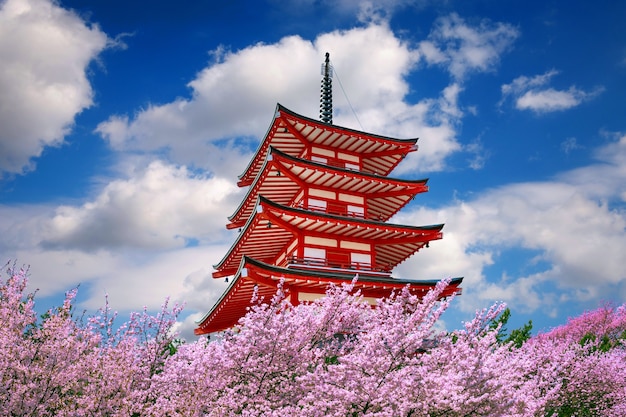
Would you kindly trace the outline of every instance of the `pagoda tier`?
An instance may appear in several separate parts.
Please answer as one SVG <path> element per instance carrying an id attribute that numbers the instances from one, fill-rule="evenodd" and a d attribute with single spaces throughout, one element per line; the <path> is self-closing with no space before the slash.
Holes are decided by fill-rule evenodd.
<path id="1" fill-rule="evenodd" d="M 433 240 L 441 239 L 443 225 L 424 226 L 420 227 L 389 224 L 384 222 L 352 217 L 334 215 L 281 205 L 259 196 L 255 211 L 222 261 L 213 267 L 217 270 L 212 274 L 216 278 L 234 275 L 239 267 L 244 254 L 264 262 L 296 268 L 325 269 L 352 269 L 378 273 L 389 276 L 394 267 Z"/>
<path id="2" fill-rule="evenodd" d="M 325 123 L 299 115 L 278 104 L 273 121 L 261 144 L 244 173 L 240 175 L 238 185 L 247 186 L 251 184 L 260 172 L 270 148 L 274 147 L 289 155 L 304 159 L 324 161 L 329 164 L 384 176 L 388 175 L 407 154 L 417 149 L 416 143 L 418 139 L 399 139 L 370 134 Z"/>
<path id="3" fill-rule="evenodd" d="M 258 196 L 262 195 L 274 202 L 285 205 L 296 205 L 310 210 L 323 211 L 327 213 L 387 221 L 417 194 L 428 191 L 427 179 L 415 180 L 402 180 L 331 166 L 294 157 L 271 147 L 259 174 L 251 185 L 241 204 L 229 219 L 231 223 L 226 226 L 230 229 L 242 227 L 251 215 L 256 205 Z M 328 197 L 320 201 L 319 197 L 330 196 L 330 200 L 339 201 L 338 194 L 346 204 L 327 204 Z M 318 205 L 307 203 L 310 201 L 319 201 Z"/>
<path id="4" fill-rule="evenodd" d="M 338 285 L 351 283 L 355 277 L 355 272 L 317 271 L 313 276 L 310 271 L 280 267 L 261 262 L 247 256 L 243 256 L 233 279 L 220 299 L 208 313 L 199 321 L 199 325 L 195 330 L 196 336 L 215 332 L 230 328 L 236 325 L 239 319 L 246 314 L 248 307 L 252 305 L 252 297 L 255 290 L 258 296 L 270 301 L 278 288 L 278 284 L 282 281 L 283 290 L 293 306 L 305 301 L 310 301 L 323 295 L 328 285 L 333 284 Z M 411 293 L 422 297 L 437 284 L 438 280 L 424 280 L 418 281 L 394 278 L 375 277 L 360 273 L 355 283 L 355 290 L 359 290 L 364 298 L 374 304 L 375 300 L 388 296 L 391 291 L 408 287 Z M 460 285 L 463 278 L 454 278 L 440 296 L 445 297 L 461 293 Z"/>

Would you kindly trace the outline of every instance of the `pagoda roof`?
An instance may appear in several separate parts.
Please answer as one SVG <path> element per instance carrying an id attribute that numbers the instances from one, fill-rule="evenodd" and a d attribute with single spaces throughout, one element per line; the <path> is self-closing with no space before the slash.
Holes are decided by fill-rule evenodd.
<path id="1" fill-rule="evenodd" d="M 273 262 L 280 252 L 297 236 L 303 233 L 307 236 L 355 241 L 373 245 L 376 265 L 388 271 L 420 249 L 432 240 L 441 239 L 443 224 L 424 226 L 410 226 L 390 224 L 380 221 L 334 215 L 295 208 L 278 204 L 262 196 L 259 196 L 255 212 L 249 219 L 225 257 L 213 267 L 217 270 L 212 274 L 216 278 L 233 275 L 237 270 L 244 254 L 264 262 Z"/>
<path id="2" fill-rule="evenodd" d="M 293 156 L 301 156 L 308 147 L 316 146 L 335 150 L 351 154 L 359 154 L 362 159 L 362 168 L 364 172 L 374 173 L 385 176 L 389 174 L 408 153 L 417 149 L 416 145 L 417 139 L 399 139 L 367 133 L 326 123 L 297 114 L 277 103 L 277 108 L 272 123 L 255 154 L 246 169 L 239 177 L 238 186 L 248 186 L 253 182 L 265 160 L 271 146 Z"/>
<path id="3" fill-rule="evenodd" d="M 286 294 L 297 292 L 324 294 L 329 284 L 339 285 L 352 283 L 355 277 L 355 273 L 346 273 L 315 271 L 307 271 L 273 266 L 247 256 L 243 256 L 234 277 L 223 295 L 213 307 L 198 323 L 195 334 L 200 335 L 224 330 L 235 326 L 241 317 L 245 315 L 248 307 L 252 305 L 252 297 L 255 290 L 258 296 L 268 302 L 276 292 L 278 285 L 282 280 L 284 290 Z M 379 299 L 390 295 L 391 291 L 401 289 L 408 286 L 410 293 L 422 297 L 440 281 L 438 280 L 415 280 L 369 276 L 359 273 L 353 290 L 360 291 L 362 296 Z M 454 278 L 439 297 L 443 298 L 462 292 L 459 286 L 464 278 Z"/>
<path id="4" fill-rule="evenodd" d="M 255 209 L 257 197 L 261 195 L 279 204 L 289 205 L 300 191 L 306 187 L 314 187 L 340 193 L 344 192 L 363 196 L 367 201 L 368 210 L 366 217 L 386 221 L 396 213 L 417 194 L 428 190 L 427 179 L 413 180 L 395 179 L 384 176 L 336 167 L 291 156 L 275 148 L 270 147 L 264 163 L 242 202 L 233 215 L 229 216 L 230 224 L 226 227 L 231 228 L 242 227 Z"/>

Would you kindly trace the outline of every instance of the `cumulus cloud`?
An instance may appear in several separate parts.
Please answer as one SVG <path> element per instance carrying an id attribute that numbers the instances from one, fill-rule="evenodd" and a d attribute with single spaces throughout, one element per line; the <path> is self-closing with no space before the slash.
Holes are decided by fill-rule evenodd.
<path id="1" fill-rule="evenodd" d="M 183 147 L 202 147 L 213 141 L 240 136 L 261 136 L 270 124 L 272 115 L 271 111 L 277 101 L 297 111 L 315 117 L 317 113 L 319 76 L 319 66 L 325 51 L 331 51 L 331 59 L 338 58 L 334 65 L 346 82 L 345 89 L 354 93 L 352 100 L 368 110 L 390 97 L 395 102 L 402 99 L 408 88 L 402 78 L 411 64 L 411 54 L 407 47 L 399 42 L 386 27 L 372 26 L 367 28 L 322 35 L 315 44 L 296 36 L 288 37 L 273 45 L 255 45 L 240 51 L 217 54 L 217 61 L 200 72 L 189 85 L 192 90 L 192 99 L 179 99 L 164 105 L 155 105 L 141 112 L 132 121 L 126 116 L 114 117 L 100 124 L 98 130 L 114 149 L 136 149 L 147 151 L 163 148 L 173 149 L 185 163 L 185 153 L 179 150 Z M 337 124 L 346 119 L 341 115 L 349 113 L 336 100 Z M 381 63 L 374 72 L 370 71 L 370 53 Z M 355 88 L 361 85 L 376 85 L 371 89 Z M 382 114 L 373 124 L 379 125 L 385 118 Z M 372 83 L 379 76 L 380 83 Z M 385 126 L 372 126 L 379 129 Z M 367 50 L 366 45 L 374 47 Z"/>
<path id="2" fill-rule="evenodd" d="M 462 80 L 470 73 L 492 71 L 499 62 L 501 54 L 508 50 L 519 35 L 519 31 L 513 25 L 502 23 L 495 23 L 488 20 L 482 20 L 478 26 L 472 26 L 456 14 L 440 18 L 426 40 L 422 41 L 419 46 L 419 51 L 423 59 L 430 65 L 443 65 L 456 80 Z"/>
<path id="3" fill-rule="evenodd" d="M 132 247 L 157 249 L 182 247 L 192 244 L 214 241 L 219 235 L 214 231 L 223 225 L 227 210 L 236 208 L 233 196 L 239 191 L 233 182 L 219 178 L 192 174 L 186 168 L 166 164 L 161 161 L 154 161 L 141 172 L 135 173 L 130 179 L 120 179 L 110 182 L 95 199 L 80 206 L 59 206 L 48 224 L 42 243 L 47 248 L 80 248 L 87 251 L 108 248 Z"/>
<path id="4" fill-rule="evenodd" d="M 196 247 L 183 248 L 152 253 L 142 260 L 142 256 L 116 256 L 118 269 L 104 268 L 100 271 L 99 279 L 91 281 L 85 299 L 80 305 L 93 311 L 103 305 L 104 295 L 108 295 L 111 308 L 124 311 L 136 310 L 143 305 L 154 311 L 167 299 L 185 306 L 185 310 L 189 312 L 199 311 L 205 313 L 221 295 L 228 284 L 211 276 L 213 260 L 222 256 L 227 247 L 226 245 L 205 245 Z"/>
<path id="5" fill-rule="evenodd" d="M 604 89 L 598 88 L 589 92 L 584 91 L 572 86 L 565 90 L 559 90 L 546 86 L 550 81 L 559 72 L 553 69 L 543 74 L 532 77 L 521 76 L 513 80 L 510 84 L 506 84 L 501 87 L 503 97 L 500 104 L 505 100 L 510 97 L 514 100 L 516 108 L 520 110 L 530 110 L 536 113 L 544 113 L 565 110 L 579 105 L 585 101 L 591 99 L 601 93 Z"/>
<path id="6" fill-rule="evenodd" d="M 458 303 L 467 311 L 472 311 L 488 302 L 503 300 L 527 313 L 543 308 L 548 313 L 558 306 L 559 299 L 584 301 L 592 299 L 598 301 L 614 296 L 626 283 L 626 261 L 622 255 L 626 250 L 626 217 L 623 207 L 626 178 L 626 135 L 596 151 L 597 163 L 561 174 L 551 181 L 512 184 L 488 191 L 472 199 L 457 202 L 437 210 L 418 208 L 401 215 L 397 221 L 409 224 L 423 224 L 445 222 L 444 239 L 433 243 L 431 247 L 408 261 L 397 272 L 406 276 L 415 276 L 415 271 L 420 271 L 420 278 L 432 278 L 444 276 L 465 276 L 465 293 Z M 522 251 L 520 269 L 505 271 L 500 280 L 487 279 L 485 270 L 507 251 Z"/>
<path id="7" fill-rule="evenodd" d="M 18 261 L 28 261 L 30 277 L 29 283 L 30 291 L 37 291 L 37 298 L 55 296 L 73 287 L 79 286 L 78 307 L 94 311 L 103 306 L 107 295 L 110 308 L 121 312 L 136 311 L 144 306 L 153 311 L 159 308 L 166 299 L 185 305 L 185 311 L 192 312 L 197 311 L 205 313 L 221 295 L 227 284 L 222 280 L 212 279 L 212 264 L 224 254 L 230 244 L 223 243 L 145 252 L 134 249 L 115 250 L 111 249 L 88 252 L 76 249 L 53 249 L 32 247 L 8 251 L 3 253 Z"/>
<path id="8" fill-rule="evenodd" d="M 439 21 L 428 40 L 415 49 L 397 37 L 384 22 L 353 29 L 322 34 L 312 41 L 296 36 L 285 37 L 275 44 L 259 44 L 234 52 L 219 48 L 213 51 L 214 60 L 188 83 L 191 98 L 178 98 L 168 103 L 150 105 L 133 116 L 115 115 L 99 124 L 96 130 L 113 149 L 120 151 L 165 152 L 174 162 L 196 166 L 215 172 L 226 166 L 209 157 L 201 161 L 197 155 L 216 155 L 214 149 L 233 154 L 243 167 L 254 146 L 252 138 L 261 138 L 271 121 L 271 110 L 277 101 L 297 112 L 312 117 L 317 117 L 320 79 L 319 68 L 325 52 L 330 52 L 335 72 L 334 123 L 375 133 L 404 138 L 419 136 L 430 138 L 428 142 L 421 143 L 421 152 L 405 163 L 405 169 L 439 170 L 444 168 L 446 157 L 460 149 L 456 136 L 457 126 L 463 114 L 457 100 L 463 86 L 455 81 L 443 91 L 441 97 L 425 98 L 417 103 L 410 103 L 406 100 L 409 90 L 406 78 L 414 70 L 421 56 L 430 62 L 445 62 L 454 75 L 460 77 L 470 71 L 489 71 L 517 35 L 517 31 L 508 25 L 483 22 L 477 27 L 472 27 L 455 14 Z M 234 138 L 248 138 L 248 144 L 237 148 L 229 141 Z M 337 91 L 338 83 L 350 98 L 349 102 Z M 350 102 L 355 104 L 356 119 Z M 367 121 L 363 127 L 358 120 Z"/>
<path id="9" fill-rule="evenodd" d="M 107 46 L 107 36 L 95 25 L 90 26 L 75 14 L 59 7 L 55 2 L 47 0 L 5 0 L 0 6 L 0 92 L 0 172 L 21 173 L 34 167 L 33 158 L 39 156 L 46 146 L 59 146 L 71 129 L 75 116 L 93 104 L 93 92 L 86 74 L 87 65 Z"/>
<path id="10" fill-rule="evenodd" d="M 99 125 L 97 131 L 116 151 L 137 150 L 148 152 L 165 149 L 178 163 L 192 163 L 215 172 L 215 165 L 209 161 L 190 160 L 192 155 L 207 154 L 206 148 L 217 141 L 243 137 L 261 138 L 271 122 L 273 109 L 277 101 L 295 111 L 311 117 L 317 117 L 319 101 L 320 65 L 326 52 L 330 52 L 335 70 L 352 102 L 357 104 L 357 111 L 367 123 L 366 129 L 383 134 L 407 134 L 413 138 L 420 127 L 410 115 L 414 109 L 403 101 L 409 87 L 404 79 L 414 65 L 414 54 L 406 44 L 402 42 L 384 25 L 371 25 L 366 27 L 322 34 L 313 42 L 294 36 L 286 37 L 274 44 L 258 44 L 233 53 L 219 49 L 214 52 L 215 61 L 200 72 L 188 85 L 191 91 L 191 99 L 180 98 L 166 104 L 152 105 L 131 118 L 125 115 L 113 116 Z M 358 127 L 347 102 L 337 90 L 334 102 L 336 124 Z"/>
<path id="11" fill-rule="evenodd" d="M 540 91 L 528 91 L 516 99 L 516 107 L 521 110 L 532 110 L 536 112 L 547 112 L 563 110 L 579 105 L 584 99 L 588 97 L 588 94 L 573 87 L 565 91 L 559 91 L 551 88 Z"/>
<path id="12" fill-rule="evenodd" d="M 129 150 L 152 151 L 165 149 L 172 150 L 185 159 L 185 148 L 201 148 L 221 139 L 245 136 L 258 136 L 263 134 L 271 122 L 276 101 L 300 109 L 304 103 L 310 103 L 307 109 L 312 109 L 317 100 L 319 79 L 317 70 L 321 61 L 312 44 L 296 36 L 283 38 L 279 43 L 271 45 L 260 44 L 252 46 L 236 53 L 215 51 L 216 61 L 199 73 L 188 85 L 191 90 L 191 99 L 180 98 L 166 104 L 153 104 L 131 119 L 126 115 L 114 116 L 99 125 L 96 131 L 102 135 L 113 149 L 123 151 Z M 176 161 L 186 163 L 187 159 Z"/>
<path id="13" fill-rule="evenodd" d="M 135 310 L 142 305 L 154 310 L 170 296 L 173 301 L 186 302 L 188 309 L 206 311 L 223 291 L 224 283 L 211 277 L 212 264 L 223 256 L 234 238 L 235 231 L 225 231 L 226 217 L 233 211 L 241 196 L 234 196 L 238 191 L 233 183 L 217 178 L 194 174 L 185 168 L 156 161 L 129 178 L 111 181 L 92 201 L 81 205 L 47 206 L 34 205 L 0 206 L 0 248 L 5 257 L 31 263 L 31 290 L 39 289 L 39 297 L 50 296 L 80 284 L 80 306 L 93 311 L 102 306 L 108 294 L 111 308 L 122 311 Z"/>

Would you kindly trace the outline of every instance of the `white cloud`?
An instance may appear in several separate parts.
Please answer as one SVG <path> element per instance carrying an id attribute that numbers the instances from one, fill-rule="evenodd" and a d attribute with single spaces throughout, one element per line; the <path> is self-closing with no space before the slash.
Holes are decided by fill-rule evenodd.
<path id="1" fill-rule="evenodd" d="M 46 146 L 59 146 L 71 129 L 75 116 L 93 104 L 93 92 L 85 73 L 86 67 L 107 46 L 107 36 L 96 26 L 89 26 L 79 17 L 73 13 L 57 6 L 56 2 L 45 0 L 7 0 L 0 4 L 0 92 L 0 172 L 19 173 L 34 167 L 33 158 L 39 156 Z"/>
<path id="2" fill-rule="evenodd" d="M 31 290 L 39 288 L 38 297 L 51 296 L 80 284 L 80 306 L 95 310 L 104 304 L 104 295 L 108 294 L 111 307 L 118 310 L 137 310 L 143 304 L 154 310 L 170 295 L 174 301 L 185 302 L 190 309 L 207 310 L 222 292 L 223 283 L 210 277 L 213 263 L 222 257 L 232 242 L 236 233 L 225 229 L 226 220 L 240 200 L 240 191 L 231 181 L 192 173 L 184 167 L 169 165 L 161 161 L 155 161 L 143 168 L 136 168 L 126 173 L 128 179 L 117 179 L 106 184 L 94 199 L 80 205 L 40 205 L 0 206 L 0 251 L 5 258 L 31 263 Z M 134 160 L 131 165 L 136 167 L 138 161 Z"/>
<path id="3" fill-rule="evenodd" d="M 188 341 L 193 341 L 198 339 L 198 337 L 194 335 L 194 331 L 197 326 L 197 322 L 201 321 L 204 316 L 204 313 L 198 312 L 180 318 L 172 327 L 172 332 L 178 335 L 179 338 Z"/>
<path id="4" fill-rule="evenodd" d="M 552 78 L 559 73 L 557 70 L 553 69 L 543 74 L 534 76 L 534 77 L 521 76 L 513 80 L 511 84 L 506 84 L 501 87 L 503 95 L 513 94 L 517 95 L 534 88 L 541 87 L 549 83 Z"/>
<path id="5" fill-rule="evenodd" d="M 130 256 L 119 252 L 115 256 L 118 268 L 116 269 L 106 267 L 101 269 L 99 279 L 91 281 L 86 299 L 80 305 L 93 311 L 103 305 L 104 296 L 108 295 L 111 308 L 122 311 L 137 310 L 146 305 L 151 311 L 156 309 L 167 299 L 180 304 L 184 304 L 187 312 L 199 311 L 203 313 L 209 310 L 221 295 L 228 284 L 221 279 L 213 279 L 211 275 L 213 270 L 212 265 L 227 249 L 227 245 L 205 245 L 196 247 L 154 252 L 143 258 L 134 254 Z"/>
<path id="6" fill-rule="evenodd" d="M 532 110 L 536 112 L 548 112 L 568 109 L 579 105 L 589 94 L 572 87 L 566 91 L 558 91 L 551 88 L 540 91 L 528 91 L 516 99 L 516 108 L 522 110 Z"/>
<path id="7" fill-rule="evenodd" d="M 229 209 L 234 210 L 236 202 L 233 196 L 238 190 L 234 183 L 220 178 L 192 174 L 184 167 L 177 167 L 155 160 L 146 168 L 126 180 L 118 179 L 108 184 L 96 199 L 81 206 L 59 206 L 48 223 L 42 242 L 43 246 L 54 248 L 80 248 L 87 251 L 105 248 L 135 247 L 140 248 L 178 248 L 199 241 L 203 243 L 214 241 L 221 236 L 214 232 L 223 225 Z"/>
<path id="8" fill-rule="evenodd" d="M 398 10 L 408 6 L 413 7 L 423 7 L 429 0 L 363 0 L 355 2 L 351 0 L 341 0 L 343 1 L 333 2 L 333 4 L 338 3 L 344 5 L 344 9 L 351 8 L 358 8 L 357 17 L 361 22 L 384 22 L 389 20 Z"/>
<path id="9" fill-rule="evenodd" d="M 488 191 L 473 199 L 458 202 L 438 210 L 419 209 L 407 210 L 397 217 L 398 223 L 417 224 L 446 223 L 443 240 L 432 243 L 430 248 L 417 254 L 398 269 L 398 276 L 421 278 L 439 278 L 447 276 L 465 276 L 464 294 L 457 303 L 466 311 L 472 311 L 488 302 L 504 301 L 526 313 L 541 309 L 552 314 L 558 307 L 560 293 L 568 300 L 586 301 L 592 299 L 598 301 L 613 297 L 626 286 L 626 234 L 626 213 L 623 209 L 624 184 L 626 184 L 626 135 L 597 151 L 598 163 L 579 169 L 563 173 L 552 181 L 512 184 Z M 522 251 L 519 269 L 505 271 L 501 278 L 493 278 L 487 271 L 507 251 Z"/>
<path id="10" fill-rule="evenodd" d="M 19 264 L 26 263 L 29 267 L 29 286 L 31 291 L 37 290 L 37 298 L 58 295 L 78 285 L 83 285 L 80 291 L 82 296 L 86 285 L 94 281 L 123 270 L 125 265 L 113 253 L 102 251 L 89 253 L 79 250 L 60 250 L 46 249 L 35 246 L 30 246 L 19 248 L 12 248 L 3 251 L 3 255 Z M 104 298 L 100 298 L 99 307 L 103 305 Z M 36 236 L 36 230 L 31 233 Z"/>
<path id="11" fill-rule="evenodd" d="M 215 61 L 198 73 L 190 83 L 191 97 L 178 99 L 162 105 L 152 105 L 131 117 L 124 115 L 113 116 L 99 125 L 96 131 L 117 151 L 167 152 L 169 158 L 178 163 L 196 166 L 215 172 L 222 168 L 244 167 L 254 145 L 235 148 L 231 138 L 261 138 L 271 123 L 272 111 L 277 101 L 299 113 L 316 118 L 318 113 L 320 76 L 319 69 L 325 52 L 330 52 L 335 71 L 334 96 L 335 124 L 385 135 L 409 138 L 419 135 L 430 139 L 421 144 L 420 156 L 406 166 L 429 170 L 443 169 L 446 156 L 461 149 L 456 140 L 456 126 L 463 114 L 456 100 L 462 88 L 456 83 L 451 84 L 439 98 L 427 98 L 415 104 L 405 101 L 409 90 L 406 78 L 415 67 L 420 54 L 394 35 L 385 24 L 373 24 L 366 27 L 323 34 L 312 42 L 296 36 L 287 37 L 274 44 L 258 44 L 236 52 L 224 52 L 222 48 L 214 51 Z M 220 152 L 232 154 L 238 162 L 226 164 L 212 157 L 216 142 L 220 143 Z M 364 126 L 359 124 L 342 92 L 341 86 L 348 96 Z M 209 155 L 204 161 L 198 155 Z"/>
<path id="12" fill-rule="evenodd" d="M 416 105 L 408 107 L 404 110 L 404 114 L 396 119 L 399 127 L 417 129 L 426 140 L 418 142 L 419 152 L 410 153 L 395 170 L 394 175 L 402 174 L 418 169 L 423 172 L 430 172 L 444 170 L 446 157 L 460 150 L 461 146 L 456 140 L 457 128 L 463 115 L 458 105 L 458 96 L 463 89 L 457 84 L 453 83 L 445 88 L 438 99 L 423 100 Z M 405 117 L 411 122 L 404 124 L 401 117 Z"/>
<path id="13" fill-rule="evenodd" d="M 315 52 L 312 44 L 296 36 L 283 38 L 279 43 L 272 45 L 259 44 L 235 53 L 226 53 L 222 55 L 217 50 L 217 61 L 203 70 L 188 84 L 192 94 L 190 99 L 179 98 L 170 103 L 150 106 L 131 119 L 126 116 L 114 116 L 99 125 L 97 130 L 114 149 L 122 151 L 137 150 L 149 152 L 164 149 L 169 150 L 180 158 L 175 162 L 188 163 L 186 149 L 201 149 L 218 140 L 244 136 L 260 137 L 271 123 L 274 107 L 277 101 L 295 109 L 301 107 L 303 103 L 309 103 L 307 109 L 313 109 L 318 97 L 320 55 Z M 199 166 L 213 170 L 212 166 L 200 162 Z M 210 154 L 204 150 L 200 154 Z"/>
<path id="14" fill-rule="evenodd" d="M 560 175 L 556 178 L 560 181 L 566 182 L 579 188 L 584 194 L 593 198 L 599 201 L 605 201 L 613 204 L 626 201 L 625 199 L 620 198 L 620 194 L 626 192 L 626 135 L 613 135 L 609 134 L 607 139 L 611 141 L 606 145 L 592 152 L 598 163 L 588 166 L 579 168 Z"/>
<path id="15" fill-rule="evenodd" d="M 503 97 L 500 102 L 500 106 L 508 97 L 512 97 L 515 103 L 515 107 L 520 110 L 529 110 L 539 113 L 544 113 L 563 110 L 578 106 L 579 104 L 596 96 L 602 92 L 604 88 L 597 88 L 593 91 L 587 92 L 572 86 L 566 90 L 558 90 L 546 86 L 554 76 L 559 72 L 553 69 L 543 74 L 532 77 L 521 76 L 513 80 L 512 83 L 503 85 L 501 89 Z"/>
<path id="16" fill-rule="evenodd" d="M 582 149 L 583 147 L 582 145 L 578 144 L 577 139 L 574 137 L 569 137 L 567 138 L 561 142 L 561 149 L 565 154 L 569 154 L 574 151 L 578 149 Z"/>
<path id="17" fill-rule="evenodd" d="M 33 247 L 3 253 L 19 263 L 28 262 L 30 266 L 29 291 L 37 290 L 37 299 L 57 295 L 79 285 L 78 307 L 93 312 L 104 305 L 107 295 L 111 309 L 122 312 L 136 311 L 145 306 L 152 311 L 157 310 L 168 297 L 173 302 L 184 304 L 186 313 L 198 311 L 205 313 L 221 295 L 227 284 L 222 280 L 211 278 L 212 264 L 223 255 L 231 242 L 227 244 L 205 245 L 191 247 L 145 252 L 121 248 L 88 252 L 72 249 L 49 249 Z"/>
<path id="18" fill-rule="evenodd" d="M 427 40 L 420 43 L 419 51 L 426 62 L 431 65 L 444 65 L 456 80 L 462 80 L 468 73 L 492 71 L 499 62 L 501 54 L 508 50 L 519 35 L 519 31 L 511 25 L 502 23 L 493 23 L 487 20 L 482 20 L 478 26 L 470 26 L 459 15 L 454 14 L 438 19 Z"/>
<path id="19" fill-rule="evenodd" d="M 471 169 L 478 170 L 483 168 L 486 162 L 491 156 L 490 151 L 486 150 L 479 138 L 473 142 L 468 144 L 464 148 L 471 158 L 469 160 L 469 166 Z"/>

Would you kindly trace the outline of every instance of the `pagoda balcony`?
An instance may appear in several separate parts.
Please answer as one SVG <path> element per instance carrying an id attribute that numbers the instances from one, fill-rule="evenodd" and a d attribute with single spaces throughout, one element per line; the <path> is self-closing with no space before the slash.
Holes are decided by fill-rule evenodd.
<path id="1" fill-rule="evenodd" d="M 392 272 L 366 262 L 352 262 L 344 263 L 321 258 L 305 257 L 288 257 L 283 266 L 293 269 L 300 269 L 324 271 L 336 271 L 336 272 L 360 274 L 371 276 L 390 277 Z"/>
<path id="2" fill-rule="evenodd" d="M 372 220 L 376 220 L 372 218 L 368 219 L 362 211 L 340 210 L 335 210 L 330 207 L 311 205 L 310 203 L 306 209 L 306 210 L 328 214 L 353 218 L 365 219 Z"/>

